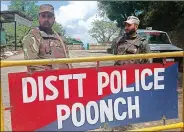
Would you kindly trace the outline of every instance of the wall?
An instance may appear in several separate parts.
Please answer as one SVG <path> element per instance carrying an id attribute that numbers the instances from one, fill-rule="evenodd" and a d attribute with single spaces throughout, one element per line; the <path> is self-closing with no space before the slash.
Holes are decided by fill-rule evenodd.
<path id="1" fill-rule="evenodd" d="M 69 50 L 82 50 L 82 46 L 80 45 L 67 45 Z"/>
<path id="2" fill-rule="evenodd" d="M 89 45 L 89 50 L 106 50 L 112 46 L 110 45 Z"/>
<path id="3" fill-rule="evenodd" d="M 89 46 L 89 50 L 106 50 L 112 46 L 110 45 L 100 45 L 90 44 Z M 80 45 L 67 45 L 70 51 L 71 50 L 82 50 L 82 46 Z"/>

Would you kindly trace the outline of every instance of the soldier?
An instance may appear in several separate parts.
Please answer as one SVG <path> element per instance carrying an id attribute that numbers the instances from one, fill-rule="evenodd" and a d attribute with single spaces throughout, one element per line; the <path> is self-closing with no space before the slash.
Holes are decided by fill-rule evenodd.
<path id="1" fill-rule="evenodd" d="M 52 27 L 55 21 L 54 8 L 53 6 L 48 4 L 43 4 L 45 5 L 41 5 L 39 11 L 39 26 L 36 28 L 32 28 L 28 34 L 24 37 L 22 42 L 23 44 L 24 53 L 24 57 L 26 60 L 31 59 L 40 59 L 59 58 L 69 58 L 68 50 L 66 45 L 63 41 L 61 37 L 52 29 Z M 71 65 L 69 64 L 48 64 L 46 65 L 40 65 L 28 66 L 28 72 L 40 71 L 44 70 L 61 69 L 67 69 L 71 68 Z"/>
<path id="2" fill-rule="evenodd" d="M 150 52 L 150 49 L 147 41 L 145 40 L 147 39 L 141 38 L 141 37 L 137 35 L 137 30 L 140 22 L 138 18 L 134 16 L 129 16 L 127 20 L 127 21 L 123 22 L 125 23 L 125 34 L 117 39 L 116 43 L 117 47 L 117 53 L 118 55 L 133 54 L 146 53 Z M 119 60 L 115 62 L 115 65 L 135 64 L 139 64 L 146 63 L 150 62 L 149 59 L 138 59 L 136 60 Z"/>

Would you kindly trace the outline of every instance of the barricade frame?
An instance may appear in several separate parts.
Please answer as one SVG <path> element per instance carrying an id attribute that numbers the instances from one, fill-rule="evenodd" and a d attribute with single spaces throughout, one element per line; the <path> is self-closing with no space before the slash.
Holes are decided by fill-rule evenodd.
<path id="1" fill-rule="evenodd" d="M 94 57 L 90 57 L 74 58 L 70 58 L 54 59 L 50 59 L 32 60 L 17 60 L 19 61 L 5 60 L 1 61 L 0 66 L 1 68 L 5 67 L 20 66 L 39 65 L 51 64 L 66 63 L 71 63 L 90 62 L 97 62 L 98 66 L 100 61 L 104 61 L 121 60 L 127 60 L 132 59 L 130 60 L 137 59 L 143 59 L 158 58 L 177 57 L 184 57 L 184 51 L 180 51 L 178 52 L 174 52 L 156 53 L 136 54 L 130 55 L 114 55 L 110 56 Z M 131 130 L 132 131 L 158 131 L 176 129 L 181 128 L 181 131 L 184 131 L 184 65 L 183 66 L 183 71 L 182 93 L 183 91 L 182 96 L 182 122 L 162 126 L 150 127 L 141 129 Z M 2 98 L 2 88 L 0 88 L 0 92 L 1 114 L 1 124 L 0 131 L 4 131 L 4 110 Z M 183 64 L 184 64 L 184 60 L 183 59 Z"/>

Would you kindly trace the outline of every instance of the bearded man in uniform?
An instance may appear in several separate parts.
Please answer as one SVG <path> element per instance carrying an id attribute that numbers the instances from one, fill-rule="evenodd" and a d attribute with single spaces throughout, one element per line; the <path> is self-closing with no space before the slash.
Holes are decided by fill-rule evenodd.
<path id="1" fill-rule="evenodd" d="M 39 11 L 39 26 L 36 28 L 32 28 L 30 32 L 24 37 L 22 42 L 23 44 L 24 54 L 24 58 L 27 60 L 32 60 L 37 59 L 35 60 L 42 59 L 61 58 L 69 58 L 69 54 L 68 51 L 67 46 L 63 41 L 61 37 L 62 36 L 57 35 L 59 34 L 53 30 L 52 27 L 55 22 L 54 8 L 52 5 L 48 4 L 43 4 L 45 5 L 41 5 Z M 72 65 L 68 64 L 48 64 L 46 65 L 40 65 L 28 66 L 28 71 L 32 73 L 32 72 L 37 71 L 49 70 L 58 69 L 70 69 Z"/>
<path id="2" fill-rule="evenodd" d="M 129 16 L 127 20 L 127 21 L 124 22 L 125 26 L 125 34 L 117 39 L 116 43 L 116 47 L 117 55 L 137 54 L 141 54 L 148 53 L 150 52 L 150 48 L 147 40 L 138 36 L 137 31 L 140 21 L 137 17 L 133 16 Z M 121 60 L 115 61 L 115 65 L 119 65 L 134 64 L 138 64 L 149 63 L 152 61 L 148 59 L 137 59 L 135 60 Z"/>

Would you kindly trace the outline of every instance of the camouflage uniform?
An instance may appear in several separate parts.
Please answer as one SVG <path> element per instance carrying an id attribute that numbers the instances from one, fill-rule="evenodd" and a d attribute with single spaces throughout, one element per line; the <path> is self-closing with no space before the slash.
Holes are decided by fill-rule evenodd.
<path id="1" fill-rule="evenodd" d="M 29 33 L 29 34 L 24 37 L 22 42 L 23 44 L 24 56 L 26 60 L 31 59 L 31 60 L 38 59 L 64 58 L 68 58 L 69 56 L 67 47 L 62 38 L 53 30 L 51 31 L 53 32 L 48 34 L 39 28 L 33 28 Z M 67 69 L 71 68 L 71 65 L 69 64 L 48 64 L 46 65 L 40 65 L 28 66 L 28 72 L 39 71 L 43 70 L 62 69 Z M 48 12 L 52 13 L 54 16 L 54 8 L 52 5 L 48 4 L 43 4 L 45 5 L 41 5 L 40 8 L 39 13 Z"/>
<path id="2" fill-rule="evenodd" d="M 150 48 L 147 41 L 145 40 L 147 39 L 142 38 L 135 33 L 135 35 L 130 38 L 131 37 L 128 37 L 125 33 L 124 36 L 118 38 L 116 42 L 116 46 L 117 52 L 118 55 L 133 54 L 149 53 L 150 52 Z M 135 60 L 119 60 L 115 62 L 115 65 L 119 65 L 132 64 L 138 64 L 147 63 L 151 61 L 148 59 L 137 59 Z M 140 22 L 140 21 L 137 17 L 133 16 L 129 16 L 125 22 L 124 23 L 130 24 L 134 24 L 138 26 Z"/>
<path id="3" fill-rule="evenodd" d="M 123 37 L 119 37 L 116 42 L 117 48 L 117 55 L 121 55 L 134 54 L 149 53 L 150 51 L 150 49 L 148 43 L 146 39 L 139 37 L 137 34 L 131 38 L 128 38 L 125 34 Z M 119 65 L 132 64 L 137 64 L 148 63 L 151 61 L 148 59 L 138 59 L 134 60 L 119 60 L 115 62 L 115 65 Z"/>
<path id="4" fill-rule="evenodd" d="M 58 34 L 57 34 L 54 30 L 52 35 L 50 35 L 47 34 L 43 31 L 39 30 L 39 28 L 33 28 L 29 33 L 28 35 L 24 37 L 22 42 L 23 44 L 24 56 L 26 60 L 30 59 L 32 60 L 36 59 L 40 59 L 59 58 L 69 58 L 67 46 L 66 45 Z M 40 65 L 28 66 L 28 70 L 32 71 L 30 72 L 37 71 L 45 70 L 58 69 L 67 69 L 71 68 L 71 65 L 67 64 L 55 64 L 49 65 L 49 64 L 47 65 Z"/>

